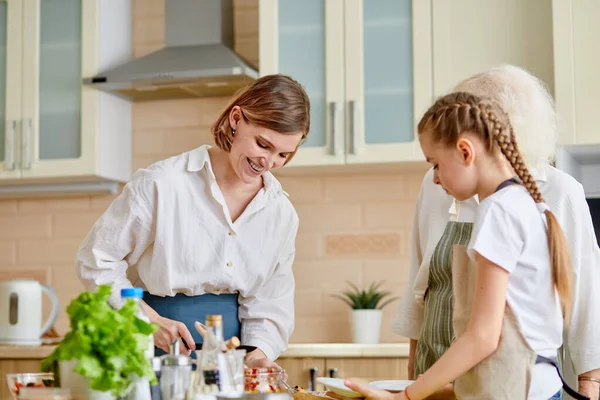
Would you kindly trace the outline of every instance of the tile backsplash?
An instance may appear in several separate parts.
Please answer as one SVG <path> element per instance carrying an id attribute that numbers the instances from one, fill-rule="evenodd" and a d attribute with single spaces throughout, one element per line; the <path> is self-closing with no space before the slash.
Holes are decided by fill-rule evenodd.
<path id="1" fill-rule="evenodd" d="M 402 293 L 407 276 L 410 234 L 414 205 L 424 171 L 394 172 L 369 172 L 281 176 L 280 180 L 295 206 L 300 218 L 295 267 L 296 283 L 296 328 L 291 342 L 346 342 L 351 340 L 350 316 L 349 307 L 330 295 L 347 288 L 347 280 L 364 288 L 374 281 L 385 281 L 384 287 L 398 296 Z M 86 233 L 112 200 L 112 196 L 90 197 L 46 198 L 0 201 L 0 280 L 19 276 L 37 279 L 53 286 L 58 294 L 62 310 L 56 328 L 63 335 L 69 328 L 64 308 L 83 288 L 75 275 L 73 264 L 74 254 Z M 135 103 L 133 107 L 133 145 L 134 169 L 212 141 L 208 127 L 228 101 L 227 97 Z M 164 0 L 134 0 L 134 56 L 138 57 L 163 46 Z M 258 55 L 257 0 L 236 0 L 235 5 L 236 50 L 256 65 Z M 384 310 L 382 342 L 404 341 L 389 330 L 397 306 L 395 302 Z"/>

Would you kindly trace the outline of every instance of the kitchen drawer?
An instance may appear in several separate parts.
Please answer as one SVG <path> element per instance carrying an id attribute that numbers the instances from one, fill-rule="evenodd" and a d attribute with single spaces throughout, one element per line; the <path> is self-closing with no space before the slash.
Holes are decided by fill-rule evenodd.
<path id="1" fill-rule="evenodd" d="M 6 374 L 15 373 L 31 373 L 40 372 L 41 359 L 0 359 L 0 400 L 13 400 L 6 382 Z"/>
<path id="2" fill-rule="evenodd" d="M 276 361 L 286 372 L 288 376 L 287 382 L 292 386 L 300 386 L 307 390 L 324 390 L 323 386 L 316 382 L 317 377 L 327 376 L 325 373 L 325 358 L 283 358 Z"/>

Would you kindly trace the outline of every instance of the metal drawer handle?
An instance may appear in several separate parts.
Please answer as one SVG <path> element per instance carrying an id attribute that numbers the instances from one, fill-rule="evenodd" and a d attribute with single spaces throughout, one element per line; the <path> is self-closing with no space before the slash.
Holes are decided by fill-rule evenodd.
<path id="1" fill-rule="evenodd" d="M 316 389 L 316 377 L 318 372 L 318 368 L 314 367 L 309 369 L 310 375 L 308 385 L 308 390 L 311 391 L 315 391 Z"/>

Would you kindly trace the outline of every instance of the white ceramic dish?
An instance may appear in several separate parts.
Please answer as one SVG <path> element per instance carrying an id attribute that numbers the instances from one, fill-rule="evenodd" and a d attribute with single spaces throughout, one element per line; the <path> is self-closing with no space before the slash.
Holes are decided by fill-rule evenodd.
<path id="1" fill-rule="evenodd" d="M 371 382 L 367 385 L 372 387 L 394 393 L 396 393 L 404 390 L 415 381 L 409 380 L 383 380 L 381 381 L 377 381 Z"/>
<path id="2" fill-rule="evenodd" d="M 360 393 L 356 392 L 344 385 L 344 379 L 320 377 L 316 379 L 318 382 L 323 384 L 327 389 L 337 394 L 350 398 L 362 398 L 365 396 Z"/>

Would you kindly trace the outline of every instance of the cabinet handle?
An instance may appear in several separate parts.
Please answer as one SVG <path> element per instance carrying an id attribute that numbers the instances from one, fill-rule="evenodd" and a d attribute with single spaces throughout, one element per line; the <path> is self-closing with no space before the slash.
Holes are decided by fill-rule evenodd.
<path id="1" fill-rule="evenodd" d="M 358 124 L 357 120 L 358 116 L 357 106 L 357 102 L 353 100 L 349 101 L 350 123 L 350 147 L 349 152 L 356 155 L 358 147 L 357 139 L 356 130 Z"/>
<path id="2" fill-rule="evenodd" d="M 336 378 L 338 369 L 336 368 L 330 368 L 329 371 L 329 377 L 332 378 Z"/>
<path id="3" fill-rule="evenodd" d="M 22 150 L 23 158 L 22 165 L 24 169 L 31 169 L 31 152 L 30 148 L 33 126 L 33 122 L 31 118 L 26 120 L 25 126 L 23 130 L 23 137 Z"/>
<path id="4" fill-rule="evenodd" d="M 15 166 L 14 147 L 15 133 L 17 126 L 17 121 L 9 121 L 8 126 L 9 128 L 6 133 L 5 142 L 5 164 L 7 170 L 14 170 Z"/>
<path id="5" fill-rule="evenodd" d="M 316 376 L 318 372 L 318 368 L 317 367 L 313 367 L 312 369 L 311 367 L 309 371 L 310 375 L 308 385 L 308 390 L 311 391 L 315 391 L 316 389 Z"/>
<path id="6" fill-rule="evenodd" d="M 336 133 L 337 129 L 336 128 L 337 124 L 336 122 L 337 102 L 330 102 L 329 105 L 330 118 L 331 148 L 331 155 L 337 156 L 338 152 L 337 137 Z"/>

